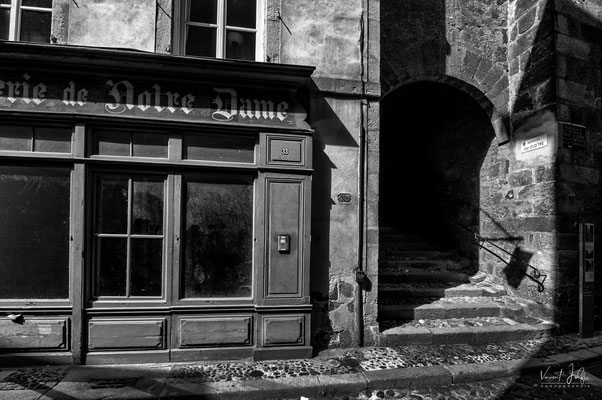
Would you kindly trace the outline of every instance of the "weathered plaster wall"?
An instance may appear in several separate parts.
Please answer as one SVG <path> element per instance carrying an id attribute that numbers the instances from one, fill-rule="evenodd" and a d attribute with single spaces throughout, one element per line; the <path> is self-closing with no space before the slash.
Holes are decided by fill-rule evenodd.
<path id="1" fill-rule="evenodd" d="M 172 53 L 172 34 L 173 30 L 172 23 L 174 19 L 174 2 L 170 0 L 156 0 L 156 12 L 155 35 L 155 52 L 160 53 L 165 53 L 167 54 Z"/>
<path id="2" fill-rule="evenodd" d="M 311 126 L 315 129 L 314 142 L 314 170 L 312 194 L 312 243 L 311 266 L 311 290 L 318 312 L 322 312 L 321 323 L 315 323 L 314 331 L 321 341 L 333 345 L 350 346 L 353 341 L 355 285 L 353 271 L 357 266 L 358 232 L 357 194 L 358 142 L 360 106 L 359 101 L 355 99 L 346 100 L 327 98 L 321 98 L 317 92 L 311 100 Z M 351 201 L 346 204 L 338 200 L 338 193 L 347 193 L 351 195 Z M 326 308 L 330 320 L 325 320 Z"/>
<path id="3" fill-rule="evenodd" d="M 71 1 L 69 0 L 53 0 L 52 16 L 51 37 L 51 42 L 59 44 L 65 44 L 68 42 L 69 8 Z"/>
<path id="4" fill-rule="evenodd" d="M 76 6 L 73 2 L 69 5 L 69 13 L 68 18 L 69 24 L 67 44 L 89 46 L 127 48 L 154 52 L 155 46 L 156 0 L 133 0 L 125 2 L 118 0 L 94 0 L 92 1 L 79 1 Z"/>
<path id="5" fill-rule="evenodd" d="M 269 59 L 287 63 L 316 65 L 311 91 L 309 120 L 314 132 L 314 169 L 312 199 L 312 232 L 311 287 L 314 310 L 312 325 L 314 346 L 318 349 L 328 346 L 349 346 L 356 343 L 357 334 L 355 318 L 366 310 L 357 310 L 357 287 L 354 270 L 358 267 L 358 257 L 360 234 L 359 208 L 361 203 L 358 176 L 360 165 L 360 134 L 364 134 L 362 123 L 370 127 L 373 136 L 378 128 L 378 113 L 367 111 L 360 98 L 378 95 L 378 48 L 375 44 L 373 34 L 378 39 L 378 1 L 340 1 L 282 0 L 279 11 L 268 6 L 268 39 L 274 31 L 274 23 L 278 23 L 280 50 L 277 54 L 273 41 L 269 41 L 267 46 Z M 376 298 L 365 295 L 368 321 L 376 322 Z M 377 210 L 374 192 L 371 198 L 372 217 Z M 376 261 L 377 244 L 370 246 L 372 259 Z M 338 194 L 349 194 L 352 201 L 346 202 Z M 373 145 L 370 158 L 379 152 Z M 371 276 L 375 281 L 377 272 L 375 268 Z M 375 232 L 378 226 L 371 224 L 370 228 Z"/>
<path id="6" fill-rule="evenodd" d="M 585 126 L 589 139 L 585 149 L 573 149 L 564 147 L 558 148 L 557 187 L 557 205 L 560 220 L 558 226 L 559 231 L 558 250 L 560 267 L 564 270 L 562 283 L 564 290 L 559 294 L 558 303 L 569 305 L 563 308 L 565 320 L 576 329 L 578 312 L 578 222 L 596 222 L 596 242 L 601 244 L 602 213 L 601 206 L 602 192 L 599 185 L 602 165 L 602 4 L 598 1 L 584 1 L 556 0 L 556 45 L 557 57 L 556 74 L 558 105 L 558 120 Z M 600 307 L 602 299 L 602 292 L 596 288 L 596 305 L 595 316 L 596 330 L 602 326 Z M 602 278 L 599 260 L 602 260 L 602 247 L 597 245 L 595 255 L 597 272 L 595 278 L 598 288 Z"/>
<path id="7" fill-rule="evenodd" d="M 362 0 L 340 1 L 284 0 L 281 6 L 281 13 L 284 23 L 290 28 L 290 34 L 284 29 L 281 38 L 282 43 L 281 58 L 283 63 L 316 65 L 315 77 L 327 76 L 339 79 L 349 79 L 358 80 L 360 73 L 360 53 L 358 44 L 360 36 L 359 22 L 362 11 Z"/>

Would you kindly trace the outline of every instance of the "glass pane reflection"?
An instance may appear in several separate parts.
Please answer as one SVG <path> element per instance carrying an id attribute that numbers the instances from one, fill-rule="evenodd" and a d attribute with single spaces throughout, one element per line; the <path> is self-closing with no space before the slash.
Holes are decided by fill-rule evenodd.
<path id="1" fill-rule="evenodd" d="M 250 297 L 252 293 L 252 243 L 253 189 L 251 183 L 230 183 L 186 182 L 185 204 L 186 214 L 184 238 L 184 296 L 188 298 L 211 297 Z"/>
<path id="2" fill-rule="evenodd" d="M 21 167 L 0 166 L 0 298 L 9 299 L 67 299 L 69 295 L 69 247 L 70 195 L 70 170 L 61 168 Z"/>
<path id="3" fill-rule="evenodd" d="M 111 176 L 101 177 L 100 186 L 100 194 L 98 216 L 98 225 L 100 228 L 100 233 L 127 234 L 128 210 L 128 179 L 123 177 Z"/>
<path id="4" fill-rule="evenodd" d="M 39 12 L 37 11 L 21 10 L 21 17 L 20 40 L 23 41 L 48 43 L 50 42 L 51 20 L 51 12 Z"/>
<path id="5" fill-rule="evenodd" d="M 160 239 L 131 239 L 131 273 L 130 296 L 160 296 L 162 285 L 162 251 L 163 241 Z"/>
<path id="6" fill-rule="evenodd" d="M 214 57 L 216 56 L 216 29 L 214 28 L 192 26 L 188 26 L 187 30 L 186 47 L 185 51 L 186 55 Z"/>
<path id="7" fill-rule="evenodd" d="M 146 178 L 142 179 L 140 178 L 133 181 L 132 230 L 132 234 L 161 235 L 163 231 L 163 200 L 164 182 L 153 180 Z"/>
<path id="8" fill-rule="evenodd" d="M 98 238 L 99 242 L 99 290 L 98 295 L 103 296 L 126 296 L 127 252 L 127 239 L 123 238 Z"/>

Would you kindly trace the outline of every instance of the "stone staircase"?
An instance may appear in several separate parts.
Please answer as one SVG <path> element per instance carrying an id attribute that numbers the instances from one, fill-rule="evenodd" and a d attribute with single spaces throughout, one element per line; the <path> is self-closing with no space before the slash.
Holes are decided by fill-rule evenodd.
<path id="1" fill-rule="evenodd" d="M 430 344 L 482 344 L 507 341 L 532 339 L 551 334 L 554 328 L 553 324 L 530 315 L 528 305 L 508 295 L 503 286 L 493 284 L 486 274 L 476 271 L 468 260 L 460 256 L 455 252 L 434 244 L 417 234 L 400 233 L 393 228 L 381 228 L 380 245 L 378 320 L 380 331 L 376 345 L 383 346 Z"/>

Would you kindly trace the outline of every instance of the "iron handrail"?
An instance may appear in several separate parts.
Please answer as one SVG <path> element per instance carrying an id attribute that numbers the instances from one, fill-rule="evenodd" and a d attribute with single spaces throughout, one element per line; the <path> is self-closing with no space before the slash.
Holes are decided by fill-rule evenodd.
<path id="1" fill-rule="evenodd" d="M 537 290 L 541 293 L 545 291 L 544 283 L 547 277 L 547 274 L 543 274 L 535 267 L 496 244 L 487 238 L 480 235 L 468 227 L 453 219 L 449 218 L 451 222 L 452 222 L 471 233 L 479 247 L 487 251 L 503 262 L 509 265 L 509 261 L 504 260 L 501 256 L 482 244 L 486 242 L 505 253 L 512 258 L 525 265 L 531 269 L 530 275 L 525 273 L 525 276 L 537 284 L 538 288 Z M 543 277 L 541 281 L 538 280 Z"/>

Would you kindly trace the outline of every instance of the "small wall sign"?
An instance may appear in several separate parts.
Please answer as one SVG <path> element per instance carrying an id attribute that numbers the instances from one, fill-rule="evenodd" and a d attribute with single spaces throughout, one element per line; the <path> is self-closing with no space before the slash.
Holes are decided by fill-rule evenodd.
<path id="1" fill-rule="evenodd" d="M 587 135 L 585 126 L 579 125 L 560 122 L 558 125 L 559 132 L 559 136 L 561 141 L 562 147 L 576 149 L 585 150 L 587 146 Z"/>
<path id="2" fill-rule="evenodd" d="M 543 135 L 527 140 L 521 141 L 521 152 L 524 153 L 536 150 L 547 146 L 548 145 L 547 136 L 548 135 Z"/>
<path id="3" fill-rule="evenodd" d="M 352 197 L 350 193 L 339 193 L 337 196 L 337 201 L 338 199 L 339 203 L 351 203 Z"/>

